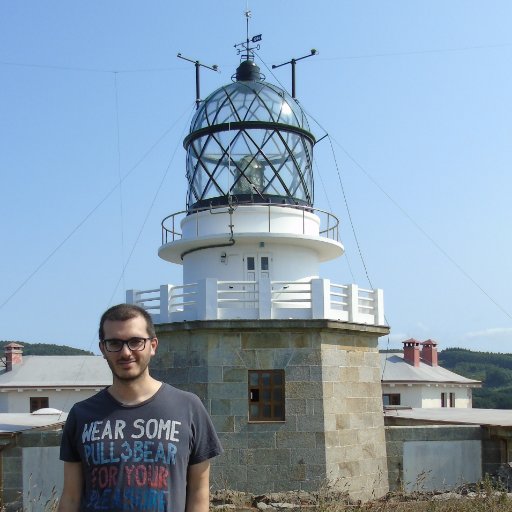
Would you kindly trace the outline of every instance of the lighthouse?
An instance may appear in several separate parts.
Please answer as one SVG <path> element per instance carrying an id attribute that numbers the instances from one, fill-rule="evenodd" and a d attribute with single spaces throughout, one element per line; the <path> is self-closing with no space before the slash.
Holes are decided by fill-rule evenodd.
<path id="1" fill-rule="evenodd" d="M 226 452 L 212 463 L 212 486 L 258 493 L 292 490 L 316 490 L 327 481 L 360 500 L 385 494 L 388 489 L 378 347 L 378 337 L 390 332 L 384 321 L 383 291 L 363 289 L 354 284 L 336 284 L 321 275 L 321 263 L 342 257 L 344 249 L 339 237 L 339 220 L 331 213 L 315 208 L 314 198 L 313 154 L 316 141 L 300 103 L 283 89 L 266 81 L 248 48 L 231 81 L 199 102 L 184 143 L 188 188 L 185 208 L 166 217 L 162 222 L 162 243 L 157 252 L 160 258 L 183 267 L 183 282 L 146 290 L 128 290 L 126 301 L 144 306 L 153 316 L 160 343 L 151 367 L 154 377 L 197 394 L 208 408 Z"/>

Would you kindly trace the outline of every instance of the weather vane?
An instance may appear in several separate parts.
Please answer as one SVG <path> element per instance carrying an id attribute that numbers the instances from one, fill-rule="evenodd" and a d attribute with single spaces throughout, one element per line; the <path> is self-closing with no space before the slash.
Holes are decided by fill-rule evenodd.
<path id="1" fill-rule="evenodd" d="M 241 55 L 241 60 L 254 60 L 254 51 L 260 49 L 260 45 L 251 46 L 251 43 L 257 43 L 262 40 L 262 34 L 256 35 L 249 39 L 249 20 L 252 16 L 252 12 L 249 10 L 245 10 L 246 24 L 246 41 L 233 45 L 237 50 L 237 55 Z"/>

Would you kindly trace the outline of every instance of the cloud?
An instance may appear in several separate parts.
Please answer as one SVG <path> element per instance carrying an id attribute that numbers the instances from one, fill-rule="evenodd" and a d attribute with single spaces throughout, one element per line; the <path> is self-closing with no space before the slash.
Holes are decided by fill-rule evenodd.
<path id="1" fill-rule="evenodd" d="M 494 337 L 512 336 L 512 327 L 493 327 L 495 328 L 490 328 L 478 331 L 472 331 L 467 333 L 463 335 L 463 338 L 468 339 L 487 337 L 496 338 Z"/>

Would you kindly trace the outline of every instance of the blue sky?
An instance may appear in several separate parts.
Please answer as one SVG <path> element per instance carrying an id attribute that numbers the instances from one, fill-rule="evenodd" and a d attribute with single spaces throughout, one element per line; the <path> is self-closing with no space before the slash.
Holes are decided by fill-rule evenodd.
<path id="1" fill-rule="evenodd" d="M 322 275 L 336 282 L 369 286 L 343 199 L 340 177 L 371 284 L 384 290 L 387 319 L 392 328 L 388 347 L 398 347 L 404 338 L 436 339 L 442 348 L 455 346 L 503 352 L 512 352 L 511 234 L 512 140 L 511 2 L 458 0 L 302 1 L 250 1 L 252 34 L 264 34 L 257 60 L 268 80 L 290 90 L 290 68 L 271 71 L 270 67 L 318 48 L 319 55 L 297 64 L 297 97 L 316 122 L 310 123 L 316 136 L 331 135 L 336 161 L 327 138 L 316 146 L 316 206 L 332 211 L 342 222 L 341 236 L 347 256 L 324 266 Z M 244 40 L 246 0 L 177 2 L 117 0 L 101 1 L 0 0 L 0 223 L 0 339 L 57 343 L 95 350 L 97 318 L 107 306 L 123 301 L 126 288 L 151 289 L 165 283 L 181 284 L 181 269 L 158 259 L 161 219 L 185 207 L 185 154 L 182 145 L 194 107 L 194 66 L 175 58 L 178 52 L 208 64 L 218 64 L 221 72 L 202 72 L 202 97 L 229 80 L 239 62 L 233 45 Z"/>

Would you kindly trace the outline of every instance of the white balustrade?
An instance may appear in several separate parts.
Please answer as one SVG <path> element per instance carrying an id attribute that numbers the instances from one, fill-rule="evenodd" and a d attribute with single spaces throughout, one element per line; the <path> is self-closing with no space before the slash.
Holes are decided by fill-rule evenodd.
<path id="1" fill-rule="evenodd" d="M 380 289 L 373 290 L 363 289 L 354 284 L 346 285 L 333 284 L 327 279 L 316 278 L 306 281 L 271 281 L 267 278 L 256 281 L 219 281 L 213 277 L 196 282 L 178 286 L 164 285 L 152 290 L 127 290 L 126 295 L 127 303 L 140 305 L 152 315 L 155 323 L 164 323 L 191 320 L 244 319 L 328 319 L 370 325 L 385 325 L 383 293 Z"/>

